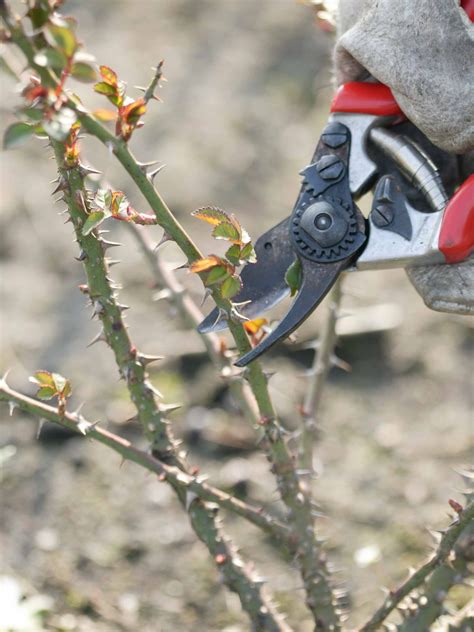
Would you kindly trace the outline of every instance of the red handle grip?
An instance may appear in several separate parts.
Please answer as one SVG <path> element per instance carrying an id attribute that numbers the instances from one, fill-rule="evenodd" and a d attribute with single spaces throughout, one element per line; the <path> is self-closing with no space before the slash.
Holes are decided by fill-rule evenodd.
<path id="1" fill-rule="evenodd" d="M 379 83 L 355 82 L 350 82 L 340 86 L 334 97 L 330 108 L 331 112 L 340 112 L 369 114 L 379 116 L 400 116 L 404 117 L 403 113 L 395 100 L 391 91 L 387 86 Z"/>
<path id="2" fill-rule="evenodd" d="M 474 175 L 471 175 L 459 188 L 448 204 L 444 213 L 439 239 L 438 247 L 445 257 L 447 263 L 454 263 L 459 262 L 467 258 L 474 250 Z"/>
<path id="3" fill-rule="evenodd" d="M 470 20 L 474 22 L 474 0 L 462 0 L 461 2 L 461 6 L 467 14 L 470 19 Z"/>

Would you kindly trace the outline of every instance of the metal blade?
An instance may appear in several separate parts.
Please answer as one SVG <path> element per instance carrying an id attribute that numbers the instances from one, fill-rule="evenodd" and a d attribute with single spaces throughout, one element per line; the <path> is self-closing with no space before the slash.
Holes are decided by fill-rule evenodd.
<path id="1" fill-rule="evenodd" d="M 235 365 L 242 368 L 253 361 L 274 345 L 291 334 L 316 308 L 336 281 L 339 275 L 348 265 L 348 260 L 342 260 L 331 263 L 318 264 L 301 257 L 302 273 L 302 284 L 294 302 L 286 315 L 275 329 L 257 346 L 238 360 Z"/>
<path id="2" fill-rule="evenodd" d="M 239 312 L 249 319 L 253 319 L 275 306 L 290 292 L 285 280 L 285 273 L 295 259 L 295 254 L 289 239 L 288 217 L 276 226 L 262 235 L 255 244 L 257 259 L 256 264 L 248 264 L 242 269 L 241 277 L 243 284 L 243 288 L 233 299 L 233 303 L 251 302 L 239 308 Z M 219 318 L 217 307 L 206 317 L 198 327 L 198 331 L 203 334 L 220 331 L 227 327 L 227 321 Z"/>

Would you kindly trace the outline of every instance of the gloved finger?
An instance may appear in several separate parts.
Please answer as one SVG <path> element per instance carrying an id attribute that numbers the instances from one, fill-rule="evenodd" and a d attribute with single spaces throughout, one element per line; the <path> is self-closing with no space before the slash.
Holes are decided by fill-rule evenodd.
<path id="1" fill-rule="evenodd" d="M 437 311 L 468 315 L 474 315 L 474 254 L 469 259 L 457 264 L 411 267 L 406 270 L 409 279 L 428 307 Z"/>
<path id="2" fill-rule="evenodd" d="M 339 83 L 366 79 L 368 74 L 390 87 L 399 105 L 407 117 L 438 147 L 453 153 L 464 153 L 474 148 L 474 92 L 471 87 L 474 83 L 474 29 L 467 15 L 458 4 L 444 0 L 379 0 L 375 2 L 367 0 L 340 0 L 340 29 L 336 49 L 336 75 Z"/>

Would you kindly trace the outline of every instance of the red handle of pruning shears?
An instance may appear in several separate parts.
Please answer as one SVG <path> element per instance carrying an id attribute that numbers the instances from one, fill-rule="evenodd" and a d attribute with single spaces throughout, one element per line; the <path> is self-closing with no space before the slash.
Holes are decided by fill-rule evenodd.
<path id="1" fill-rule="evenodd" d="M 474 0 L 462 0 L 461 5 L 461 6 L 467 14 L 470 19 L 470 20 L 474 22 Z"/>
<path id="2" fill-rule="evenodd" d="M 438 248 L 443 254 L 448 263 L 455 263 L 463 260 L 470 256 L 474 251 L 474 175 L 472 175 L 461 185 L 446 207 L 444 214 L 439 237 Z"/>

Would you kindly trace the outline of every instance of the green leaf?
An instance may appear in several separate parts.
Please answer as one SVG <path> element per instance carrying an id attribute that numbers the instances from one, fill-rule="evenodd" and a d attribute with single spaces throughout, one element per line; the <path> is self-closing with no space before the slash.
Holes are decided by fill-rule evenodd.
<path id="1" fill-rule="evenodd" d="M 11 125 L 5 131 L 3 139 L 3 143 L 4 149 L 9 149 L 18 146 L 24 142 L 33 135 L 34 129 L 31 125 L 22 122 L 18 122 Z"/>
<path id="2" fill-rule="evenodd" d="M 111 96 L 116 94 L 116 88 L 113 86 L 104 82 L 99 82 L 94 85 L 94 89 L 97 93 L 102 94 L 106 96 Z"/>
<path id="3" fill-rule="evenodd" d="M 230 274 L 228 270 L 223 266 L 216 266 L 210 270 L 207 276 L 206 281 L 206 285 L 211 285 L 219 282 L 225 279 Z"/>
<path id="4" fill-rule="evenodd" d="M 39 6 L 35 6 L 30 8 L 26 14 L 30 19 L 34 28 L 34 29 L 38 29 L 42 27 L 48 20 L 49 14 L 48 10 Z"/>
<path id="5" fill-rule="evenodd" d="M 302 275 L 301 264 L 298 258 L 290 265 L 285 274 L 285 280 L 286 284 L 290 287 L 291 296 L 294 296 L 299 289 L 301 285 L 302 279 Z"/>
<path id="6" fill-rule="evenodd" d="M 223 222 L 230 222 L 230 218 L 229 215 L 220 209 L 215 207 L 206 207 L 195 210 L 191 214 L 192 216 L 207 222 L 213 225 L 218 225 Z"/>
<path id="7" fill-rule="evenodd" d="M 54 382 L 53 375 L 49 371 L 43 370 L 39 370 L 34 373 L 30 378 L 31 382 L 42 385 L 54 386 Z"/>
<path id="8" fill-rule="evenodd" d="M 42 110 L 37 108 L 27 107 L 21 110 L 22 114 L 29 118 L 30 120 L 37 121 L 41 121 L 43 118 L 44 114 Z"/>
<path id="9" fill-rule="evenodd" d="M 97 80 L 97 74 L 95 68 L 91 65 L 87 63 L 83 62 L 75 62 L 72 66 L 71 72 L 71 76 L 77 80 L 82 82 L 89 83 L 93 82 Z"/>
<path id="10" fill-rule="evenodd" d="M 246 261 L 250 263 L 256 263 L 257 259 L 255 251 L 253 246 L 251 242 L 248 242 L 242 249 L 240 256 L 241 259 Z"/>
<path id="11" fill-rule="evenodd" d="M 240 245 L 234 244 L 226 251 L 225 255 L 228 260 L 234 265 L 238 265 L 240 264 L 241 256 L 241 250 L 239 246 Z"/>
<path id="12" fill-rule="evenodd" d="M 69 58 L 73 55 L 77 47 L 77 43 L 76 38 L 71 29 L 65 26 L 60 26 L 53 24 L 48 27 L 48 32 L 53 43 Z"/>
<path id="13" fill-rule="evenodd" d="M 238 293 L 242 287 L 242 283 L 239 277 L 235 275 L 232 275 L 225 279 L 221 287 L 221 293 L 223 298 L 230 299 Z"/>
<path id="14" fill-rule="evenodd" d="M 55 69 L 62 69 L 66 66 L 67 62 L 67 58 L 60 50 L 51 48 L 47 48 L 42 50 L 35 55 L 34 60 L 37 65 L 43 67 L 47 67 Z"/>
<path id="15" fill-rule="evenodd" d="M 69 134 L 72 126 L 75 122 L 77 118 L 76 113 L 70 108 L 63 107 L 54 117 L 49 120 L 43 122 L 43 127 L 47 134 L 53 139 L 61 142 L 65 140 Z"/>
<path id="16" fill-rule="evenodd" d="M 82 234 L 85 236 L 89 235 L 91 232 L 93 230 L 103 222 L 106 217 L 105 213 L 102 211 L 94 211 L 89 214 L 87 219 L 82 229 Z"/>
<path id="17" fill-rule="evenodd" d="M 231 241 L 240 241 L 240 233 L 234 225 L 229 222 L 221 222 L 220 224 L 216 225 L 212 232 L 212 236 L 217 239 L 223 239 Z"/>
<path id="18" fill-rule="evenodd" d="M 44 386 L 39 389 L 36 394 L 39 399 L 45 400 L 49 400 L 56 396 L 57 393 L 55 388 L 51 386 Z"/>

